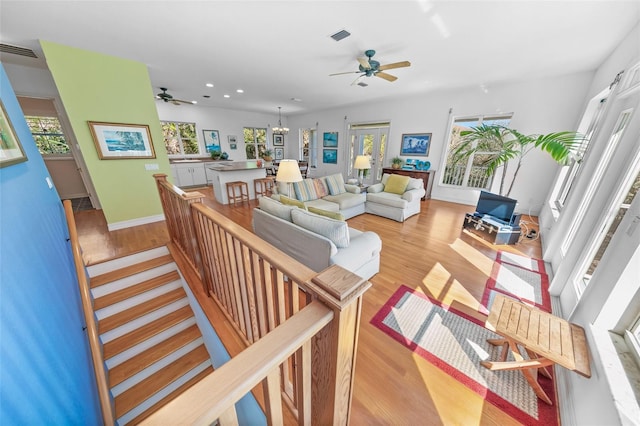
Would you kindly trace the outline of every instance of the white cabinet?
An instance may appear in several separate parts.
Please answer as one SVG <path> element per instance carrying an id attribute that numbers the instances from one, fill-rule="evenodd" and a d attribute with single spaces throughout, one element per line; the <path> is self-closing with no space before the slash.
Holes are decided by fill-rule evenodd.
<path id="1" fill-rule="evenodd" d="M 176 163 L 170 165 L 174 179 L 175 185 L 180 187 L 197 186 L 203 186 L 207 184 L 207 177 L 205 171 L 204 163 L 193 163 L 175 164 Z"/>

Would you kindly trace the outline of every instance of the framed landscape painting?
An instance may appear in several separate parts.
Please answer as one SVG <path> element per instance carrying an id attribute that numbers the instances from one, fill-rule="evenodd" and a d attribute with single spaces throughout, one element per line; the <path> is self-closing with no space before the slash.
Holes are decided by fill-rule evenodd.
<path id="1" fill-rule="evenodd" d="M 337 156 L 338 150 L 334 149 L 323 149 L 323 163 L 330 164 L 337 164 Z"/>
<path id="2" fill-rule="evenodd" d="M 415 133 L 411 134 L 402 134 L 401 149 L 400 155 L 423 156 L 428 156 L 430 145 L 431 133 Z"/>
<path id="3" fill-rule="evenodd" d="M 1 114 L 0 119 L 0 167 L 3 167 L 26 161 L 27 159 L 22 147 L 6 112 L 4 105 L 0 99 Z"/>
<path id="4" fill-rule="evenodd" d="M 338 146 L 338 132 L 324 132 L 323 135 L 323 147 L 329 147 L 334 148 Z"/>
<path id="5" fill-rule="evenodd" d="M 220 144 L 219 132 L 216 130 L 203 130 L 204 139 L 205 143 L 205 148 L 206 152 L 218 151 L 222 151 Z"/>
<path id="6" fill-rule="evenodd" d="M 89 121 L 89 125 L 99 158 L 103 160 L 108 159 L 125 159 L 154 158 L 156 157 L 148 125 L 126 124 L 95 122 Z"/>

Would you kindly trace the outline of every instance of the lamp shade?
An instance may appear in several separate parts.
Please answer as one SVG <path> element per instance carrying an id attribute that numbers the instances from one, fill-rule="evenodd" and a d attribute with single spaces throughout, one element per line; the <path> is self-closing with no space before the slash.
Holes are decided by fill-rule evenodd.
<path id="1" fill-rule="evenodd" d="M 298 164 L 297 160 L 288 159 L 284 159 L 279 162 L 278 169 L 276 176 L 276 181 L 281 182 L 285 182 L 289 183 L 294 182 L 298 182 L 303 180 Z"/>
<path id="2" fill-rule="evenodd" d="M 354 164 L 354 168 L 362 170 L 363 169 L 369 169 L 371 168 L 370 157 L 366 155 L 358 155 L 355 160 Z"/>

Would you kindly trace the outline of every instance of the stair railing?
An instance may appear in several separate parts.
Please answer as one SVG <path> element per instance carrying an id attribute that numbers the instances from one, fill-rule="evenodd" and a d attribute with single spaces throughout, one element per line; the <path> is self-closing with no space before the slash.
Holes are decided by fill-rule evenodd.
<path id="1" fill-rule="evenodd" d="M 109 389 L 107 375 L 103 357 L 99 335 L 92 305 L 92 299 L 87 278 L 85 266 L 82 257 L 73 211 L 71 200 L 64 200 L 63 204 L 69 232 L 69 237 L 80 293 L 89 343 L 102 413 L 103 425 L 111 425 L 115 424 L 114 417 L 114 409 Z"/>
<path id="2" fill-rule="evenodd" d="M 190 221 L 193 225 L 201 256 L 201 276 L 205 290 L 218 305 L 248 347 L 262 343 L 265 338 L 316 301 L 333 311 L 333 319 L 310 340 L 313 362 L 303 362 L 301 358 L 308 356 L 299 351 L 279 365 L 283 401 L 288 405 L 300 424 L 347 424 L 349 418 L 363 293 L 371 286 L 369 282 L 336 265 L 316 273 L 218 212 L 200 203 L 191 203 L 191 217 L 166 222 L 168 226 L 181 221 Z M 166 175 L 155 175 L 156 180 L 165 192 L 165 196 L 180 196 L 166 180 Z M 310 371 L 314 380 L 309 384 L 300 378 Z M 312 402 L 310 411 L 304 401 Z M 263 359 L 266 364 L 271 360 Z"/>

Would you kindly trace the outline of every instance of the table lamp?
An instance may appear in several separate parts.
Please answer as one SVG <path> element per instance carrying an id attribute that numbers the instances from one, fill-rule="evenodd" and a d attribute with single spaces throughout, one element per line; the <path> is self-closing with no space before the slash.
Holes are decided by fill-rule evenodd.
<path id="1" fill-rule="evenodd" d="M 358 169 L 358 181 L 360 187 L 363 183 L 363 179 L 365 171 L 371 168 L 370 156 L 366 155 L 357 155 L 354 164 L 354 169 Z"/>
<path id="2" fill-rule="evenodd" d="M 299 182 L 303 180 L 298 164 L 297 160 L 288 159 L 284 159 L 279 162 L 278 170 L 276 176 L 276 182 L 282 182 L 287 183 L 288 197 L 291 198 L 290 190 L 291 188 L 291 183 L 295 182 Z"/>

